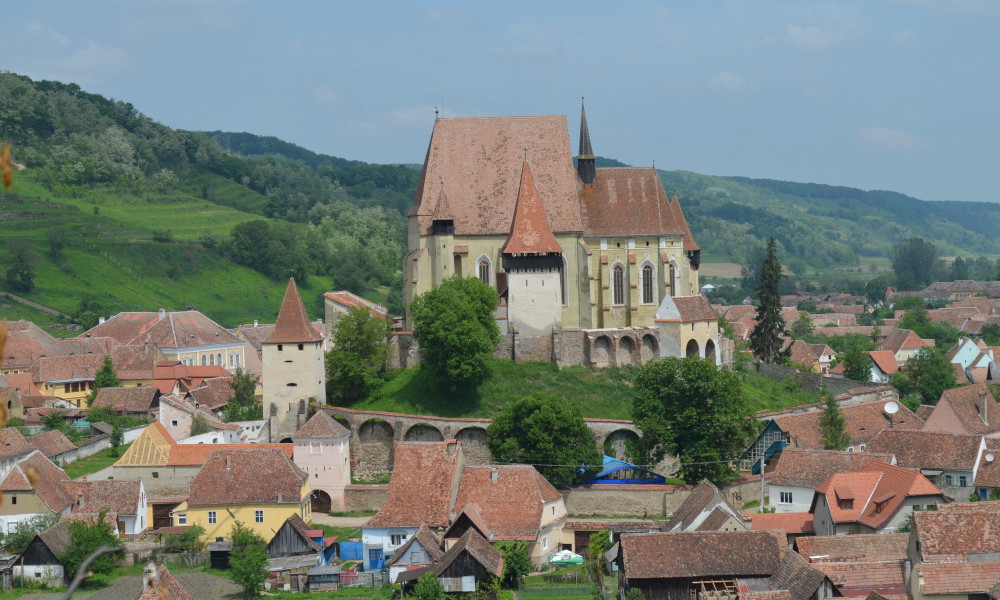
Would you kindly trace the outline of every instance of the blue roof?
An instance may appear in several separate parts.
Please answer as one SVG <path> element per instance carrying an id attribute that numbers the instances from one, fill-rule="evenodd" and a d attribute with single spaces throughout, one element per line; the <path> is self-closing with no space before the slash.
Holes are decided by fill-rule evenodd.
<path id="1" fill-rule="evenodd" d="M 604 455 L 601 470 L 586 480 L 586 483 L 596 483 L 614 473 L 623 470 L 628 470 L 645 473 L 650 477 L 640 478 L 631 477 L 625 479 L 603 480 L 607 483 L 665 483 L 665 478 L 646 469 L 616 458 L 610 456 Z"/>

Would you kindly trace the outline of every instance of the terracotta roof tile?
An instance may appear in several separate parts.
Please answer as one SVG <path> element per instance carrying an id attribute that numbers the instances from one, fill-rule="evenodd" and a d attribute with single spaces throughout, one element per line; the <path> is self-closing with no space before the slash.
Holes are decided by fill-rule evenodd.
<path id="1" fill-rule="evenodd" d="M 132 600 L 192 600 L 192 596 L 169 571 L 166 565 L 154 566 L 154 574 L 145 574 L 143 588 Z"/>
<path id="2" fill-rule="evenodd" d="M 943 495 L 940 490 L 919 472 L 875 461 L 859 470 L 832 475 L 816 489 L 817 494 L 825 495 L 832 519 L 836 523 L 856 522 L 878 530 L 883 528 L 892 518 L 908 497 L 920 496 L 937 497 L 943 501 Z M 841 507 L 838 498 L 854 500 L 850 506 Z"/>
<path id="3" fill-rule="evenodd" d="M 693 238 L 688 225 L 678 197 L 674 195 L 671 201 L 671 209 L 673 213 L 676 226 L 681 231 L 683 238 L 683 250 L 688 251 L 700 250 L 699 246 Z"/>
<path id="4" fill-rule="evenodd" d="M 342 291 L 326 292 L 323 298 L 347 308 L 364 308 L 368 310 L 370 315 L 385 320 L 390 320 L 387 308 L 343 289 Z M 455 245 L 455 253 L 459 253 L 458 250 L 459 246 Z M 469 252 L 466 245 L 465 253 Z"/>
<path id="5" fill-rule="evenodd" d="M 190 390 L 185 394 L 185 398 L 196 402 L 200 407 L 213 411 L 225 406 L 233 395 L 233 390 L 230 384 L 232 377 L 218 377 L 204 380 L 196 387 Z"/>
<path id="6" fill-rule="evenodd" d="M 50 459 L 63 453 L 76 449 L 76 445 L 66 437 L 64 433 L 58 430 L 52 430 L 32 436 L 28 441 L 46 457 Z"/>
<path id="7" fill-rule="evenodd" d="M 502 254 L 529 254 L 562 253 L 562 248 L 556 240 L 549 225 L 527 161 L 522 166 L 520 183 L 510 233 L 502 250 Z"/>
<path id="8" fill-rule="evenodd" d="M 790 513 L 756 513 L 748 515 L 751 521 L 751 529 L 757 531 L 776 530 L 780 530 L 790 534 L 799 533 L 814 533 L 813 518 L 812 514 L 805 512 L 792 512 Z"/>
<path id="9" fill-rule="evenodd" d="M 921 338 L 911 330 L 903 329 L 895 329 L 879 346 L 878 350 L 887 350 L 896 353 L 902 350 L 917 350 L 933 346 L 933 342 L 928 343 L 928 341 Z"/>
<path id="10" fill-rule="evenodd" d="M 873 361 L 883 373 L 890 375 L 895 374 L 898 370 L 899 367 L 893 352 L 886 350 L 878 350 L 876 351 L 870 351 L 869 355 Z"/>
<path id="11" fill-rule="evenodd" d="M 978 555 L 1000 553 L 1000 501 L 960 503 L 941 506 L 935 511 L 918 511 L 914 513 L 913 529 L 920 548 L 921 562 L 950 562 L 967 560 L 969 555 Z"/>
<path id="12" fill-rule="evenodd" d="M 46 546 L 53 554 L 58 555 L 70 547 L 72 542 L 68 526 L 65 522 L 60 522 L 37 535 L 44 542 Z"/>
<path id="13" fill-rule="evenodd" d="M 0 428 L 0 460 L 6 460 L 21 455 L 27 454 L 34 450 L 34 446 L 30 443 L 18 429 L 11 427 Z"/>
<path id="14" fill-rule="evenodd" d="M 932 431 L 951 431 L 955 433 L 983 434 L 1000 430 L 1000 403 L 996 402 L 985 383 L 976 383 L 969 385 L 946 390 L 942 395 L 930 416 L 924 429 Z"/>
<path id="15" fill-rule="evenodd" d="M 663 525 L 664 531 L 685 531 L 690 530 L 696 519 L 705 511 L 721 505 L 728 509 L 729 514 L 737 516 L 742 514 L 729 503 L 724 494 L 720 492 L 716 486 L 707 480 L 703 481 L 693 488 L 688 496 L 674 513 L 670 520 Z"/>
<path id="16" fill-rule="evenodd" d="M 558 500 L 562 495 L 530 465 L 494 465 L 466 466 L 462 470 L 459 488 L 454 507 L 463 507 L 470 503 L 475 504 L 492 534 L 492 541 L 511 540 L 535 540 L 546 516 L 543 512 L 544 503 Z"/>
<path id="17" fill-rule="evenodd" d="M 592 237 L 603 237 L 649 235 L 684 235 L 685 224 L 678 222 L 678 217 L 665 192 L 658 174 L 653 167 L 599 168 L 593 185 L 578 184 L 585 235 Z M 698 248 L 689 248 L 686 243 L 683 250 L 693 250 Z"/>
<path id="18" fill-rule="evenodd" d="M 105 407 L 118 411 L 137 413 L 145 413 L 157 406 L 161 391 L 152 386 L 134 386 L 130 387 L 111 387 L 99 389 L 91 408 L 100 408 Z"/>
<path id="19" fill-rule="evenodd" d="M 241 341 L 227 330 L 199 311 L 184 311 L 168 312 L 127 312 L 119 313 L 84 333 L 79 337 L 110 337 L 122 344 L 141 345 L 146 341 L 158 347 L 171 349 L 212 344 L 237 344 Z"/>
<path id="20" fill-rule="evenodd" d="M 274 330 L 265 342 L 269 344 L 286 343 L 310 343 L 322 341 L 322 336 L 315 331 L 310 322 L 298 291 L 294 278 L 290 278 L 276 321 Z"/>
<path id="21" fill-rule="evenodd" d="M 404 526 L 415 527 L 424 523 L 433 528 L 448 526 L 450 513 L 455 503 L 461 471 L 461 443 L 451 442 L 414 442 L 396 444 L 394 452 L 394 465 L 386 500 L 381 510 L 364 525 L 369 528 Z"/>
<path id="22" fill-rule="evenodd" d="M 72 501 L 72 497 L 65 487 L 69 480 L 65 472 L 40 453 L 34 453 L 26 459 L 15 465 L 0 484 L 0 491 L 6 492 L 21 491 L 33 491 L 46 506 L 55 513 L 59 513 L 67 508 Z"/>
<path id="23" fill-rule="evenodd" d="M 996 438 L 984 438 L 985 444 L 985 448 L 978 460 L 979 460 L 978 469 L 975 475 L 974 486 L 981 487 L 1000 488 L 1000 454 L 1000 439 Z"/>
<path id="24" fill-rule="evenodd" d="M 349 436 L 350 432 L 342 425 L 335 420 L 325 411 L 319 410 L 307 421 L 305 425 L 293 434 L 292 439 L 340 439 Z"/>
<path id="25" fill-rule="evenodd" d="M 435 535 L 426 524 L 421 524 L 415 533 L 399 548 L 394 552 L 392 558 L 388 560 L 386 564 L 390 566 L 403 559 L 408 557 L 407 552 L 413 544 L 418 543 L 428 555 L 431 563 L 437 563 L 445 553 L 440 546 L 440 542 Z"/>
<path id="26" fill-rule="evenodd" d="M 71 512 L 78 513 L 94 513 L 106 510 L 121 515 L 135 515 L 140 508 L 139 503 L 142 483 L 138 480 L 91 480 L 89 481 L 76 481 L 66 482 L 65 486 L 72 500 Z"/>
<path id="27" fill-rule="evenodd" d="M 201 470 L 191 483 L 188 504 L 193 506 L 236 504 L 300 503 L 303 484 L 308 480 L 308 475 L 295 465 L 286 454 L 272 448 L 232 450 L 228 449 L 215 449 L 208 457 Z M 268 477 L 261 477 L 265 472 Z"/>
<path id="28" fill-rule="evenodd" d="M 747 531 L 743 532 L 694 532 L 623 534 L 620 539 L 621 560 L 628 580 L 704 577 L 733 577 L 768 576 L 773 573 L 787 548 L 786 536 L 768 532 Z"/>
<path id="29" fill-rule="evenodd" d="M 867 444 L 867 451 L 885 453 L 894 455 L 899 466 L 916 469 L 973 470 L 979 450 L 981 438 L 977 435 L 967 435 L 891 428 L 883 430 Z"/>
<path id="30" fill-rule="evenodd" d="M 216 451 L 238 452 L 258 449 L 276 451 L 291 459 L 293 452 L 293 444 L 285 443 L 274 443 L 270 444 L 178 444 L 170 446 L 168 460 L 166 464 L 170 466 L 194 465 L 203 464 Z"/>
<path id="31" fill-rule="evenodd" d="M 973 563 L 937 564 L 920 564 L 915 567 L 917 575 L 923 578 L 922 595 L 958 595 L 987 594 L 1000 580 L 1000 562 L 977 562 Z"/>
<path id="32" fill-rule="evenodd" d="M 909 534 L 903 533 L 893 534 L 865 534 L 818 536 L 799 538 L 796 542 L 800 555 L 812 562 L 859 562 L 885 560 L 906 560 Z"/>
<path id="33" fill-rule="evenodd" d="M 496 578 L 501 576 L 503 569 L 503 559 L 500 552 L 474 529 L 469 529 L 440 559 L 435 570 L 438 575 L 443 573 L 462 556 L 466 554 L 481 565 Z"/>
<path id="34" fill-rule="evenodd" d="M 885 401 L 881 400 L 840 407 L 840 411 L 845 420 L 845 430 L 851 438 L 851 445 L 857 445 L 867 441 L 889 426 L 889 421 L 884 412 Z M 823 436 L 819 426 L 819 420 L 822 415 L 821 409 L 810 411 L 779 415 L 773 417 L 782 430 L 789 434 L 799 448 L 824 448 Z M 898 412 L 893 415 L 893 427 L 899 429 L 919 429 L 924 425 L 923 421 L 905 406 L 900 403 Z M 801 406 L 795 411 L 802 411 Z"/>

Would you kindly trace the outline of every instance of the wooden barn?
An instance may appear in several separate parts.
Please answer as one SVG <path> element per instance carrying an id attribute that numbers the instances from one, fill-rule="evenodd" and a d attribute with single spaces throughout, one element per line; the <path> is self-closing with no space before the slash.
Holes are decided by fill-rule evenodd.
<path id="1" fill-rule="evenodd" d="M 61 522 L 35 536 L 22 554 L 15 562 L 13 568 L 13 576 L 38 583 L 45 582 L 54 586 L 62 586 L 65 582 L 65 571 L 57 556 L 71 546 L 71 539 L 69 529 L 65 522 Z"/>
<path id="2" fill-rule="evenodd" d="M 396 583 L 402 584 L 404 594 L 413 586 L 420 577 L 428 573 L 436 573 L 446 593 L 468 593 L 475 592 L 479 581 L 501 576 L 503 569 L 503 559 L 501 553 L 495 548 L 474 528 L 470 528 L 462 536 L 442 557 L 436 565 L 404 571 L 397 576 Z"/>
<path id="3" fill-rule="evenodd" d="M 323 548 L 310 537 L 307 526 L 298 514 L 288 517 L 268 544 L 266 549 L 269 558 L 273 558 L 315 554 L 322 552 Z"/>

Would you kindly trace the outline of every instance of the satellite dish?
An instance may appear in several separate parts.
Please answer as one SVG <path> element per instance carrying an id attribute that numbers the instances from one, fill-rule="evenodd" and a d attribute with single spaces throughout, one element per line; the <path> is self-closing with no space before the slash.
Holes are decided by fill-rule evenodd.
<path id="1" fill-rule="evenodd" d="M 899 405 L 893 401 L 888 401 L 884 406 L 884 410 L 887 414 L 892 415 L 899 411 Z"/>
<path id="2" fill-rule="evenodd" d="M 995 457 L 992 453 L 988 453 L 985 457 L 987 463 L 991 463 L 995 458 Z"/>

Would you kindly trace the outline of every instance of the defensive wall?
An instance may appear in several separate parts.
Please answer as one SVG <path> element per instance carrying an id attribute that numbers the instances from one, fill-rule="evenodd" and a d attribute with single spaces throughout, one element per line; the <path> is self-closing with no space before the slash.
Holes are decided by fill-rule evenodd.
<path id="1" fill-rule="evenodd" d="M 756 364 L 754 368 L 759 374 L 776 381 L 793 380 L 804 390 L 814 393 L 820 393 L 824 387 L 830 393 L 836 396 L 861 388 L 881 388 L 883 384 L 859 382 L 847 379 L 832 377 L 825 377 L 819 374 L 801 372 L 791 367 L 760 362 Z"/>
<path id="2" fill-rule="evenodd" d="M 351 469 L 354 479 L 362 481 L 377 481 L 392 471 L 394 446 L 399 442 L 456 440 L 461 441 L 467 464 L 489 464 L 493 460 L 487 444 L 486 430 L 493 420 L 486 418 L 450 418 L 376 411 L 359 411 L 340 407 L 316 406 L 346 426 L 351 433 L 350 441 Z M 624 457 L 628 441 L 639 439 L 640 431 L 630 420 L 584 419 L 594 435 L 595 445 L 605 453 L 617 457 Z"/>

